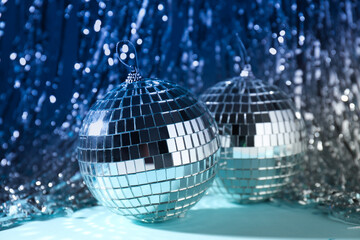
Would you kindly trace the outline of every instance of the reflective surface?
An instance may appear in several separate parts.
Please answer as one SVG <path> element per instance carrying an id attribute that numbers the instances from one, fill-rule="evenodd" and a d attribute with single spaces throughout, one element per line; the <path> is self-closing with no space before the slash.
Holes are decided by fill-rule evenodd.
<path id="1" fill-rule="evenodd" d="M 282 187 L 288 183 L 290 178 L 297 172 L 299 163 L 301 160 L 305 145 L 303 141 L 305 136 L 304 123 L 299 112 L 295 111 L 294 105 L 288 97 L 276 87 L 267 85 L 252 76 L 247 77 L 239 77 L 219 83 L 205 91 L 200 99 L 205 102 L 218 124 L 221 137 L 221 160 L 219 166 L 219 174 L 213 191 L 221 192 L 232 200 L 240 202 L 259 201 L 267 199 L 280 191 Z"/>
<path id="2" fill-rule="evenodd" d="M 79 158 L 80 170 L 88 187 L 95 197 L 105 206 L 118 213 L 148 222 L 161 221 L 180 215 L 196 203 L 203 195 L 212 182 L 214 177 L 217 160 L 216 154 L 219 148 L 219 142 L 216 124 L 204 105 L 196 100 L 188 91 L 169 82 L 158 80 L 145 79 L 145 80 L 122 84 L 117 88 L 109 92 L 102 100 L 98 100 L 89 112 L 84 120 L 80 135 Z"/>
<path id="3" fill-rule="evenodd" d="M 53 219 L 46 221 L 33 221 L 18 227 L 0 232 L 0 239 L 23 240 L 51 240 L 55 239 L 65 240 L 76 239 L 97 240 L 101 239 L 114 240 L 138 240 L 142 239 L 151 240 L 167 239 L 176 240 L 248 240 L 303 239 L 315 240 L 326 239 L 359 239 L 360 231 L 359 227 L 330 219 L 327 215 L 321 214 L 313 209 L 299 208 L 292 205 L 272 203 L 265 203 L 253 205 L 241 205 L 228 202 L 223 198 L 218 196 L 205 196 L 196 206 L 189 211 L 186 218 L 180 218 L 159 224 L 137 224 L 119 215 L 111 214 L 102 206 L 83 209 L 75 212 L 72 216 Z"/>

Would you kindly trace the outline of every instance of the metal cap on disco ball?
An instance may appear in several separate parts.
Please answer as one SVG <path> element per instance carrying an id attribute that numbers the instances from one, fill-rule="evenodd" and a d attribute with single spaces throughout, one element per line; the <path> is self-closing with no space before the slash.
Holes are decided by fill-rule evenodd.
<path id="1" fill-rule="evenodd" d="M 282 187 L 286 185 L 297 171 L 302 158 L 305 146 L 304 140 L 305 134 L 305 124 L 291 99 L 277 87 L 269 85 L 253 76 L 250 65 L 245 65 L 240 76 L 218 83 L 204 92 L 200 98 L 207 106 L 218 124 L 221 143 L 221 152 L 217 177 L 214 184 L 213 191 L 224 195 L 232 201 L 243 203 L 261 201 L 268 199 L 281 191 Z"/>
<path id="2" fill-rule="evenodd" d="M 218 160 L 217 154 L 220 147 L 217 126 L 206 107 L 185 89 L 173 83 L 162 80 L 141 78 L 136 67 L 130 66 L 132 70 L 125 82 L 106 94 L 103 99 L 97 101 L 92 107 L 84 119 L 80 134 L 80 145 L 78 149 L 80 170 L 86 184 L 93 195 L 100 203 L 116 213 L 146 222 L 154 222 L 163 221 L 181 215 L 200 200 L 213 181 Z M 129 46 L 135 47 L 128 41 L 122 41 L 123 47 L 127 52 Z M 124 59 L 122 53 L 119 58 L 122 64 Z"/>

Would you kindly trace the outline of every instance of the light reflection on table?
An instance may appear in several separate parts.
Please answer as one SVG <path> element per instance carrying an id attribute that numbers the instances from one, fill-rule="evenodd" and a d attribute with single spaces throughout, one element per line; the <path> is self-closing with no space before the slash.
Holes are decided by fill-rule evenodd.
<path id="1" fill-rule="evenodd" d="M 35 221 L 27 223 L 21 226 L 6 230 L 0 232 L 0 239 L 36 239 L 41 240 L 60 239 L 64 240 L 75 239 L 127 239 L 169 239 L 173 240 L 196 239 L 280 239 L 360 239 L 360 227 L 335 221 L 313 209 L 306 209 L 271 203 L 266 203 L 247 205 L 238 205 L 230 203 L 220 197 L 206 196 L 192 209 L 188 213 L 186 217 L 163 223 L 149 224 L 135 222 L 114 214 L 100 206 L 81 210 L 76 212 L 70 217 L 64 217 L 43 221 Z"/>

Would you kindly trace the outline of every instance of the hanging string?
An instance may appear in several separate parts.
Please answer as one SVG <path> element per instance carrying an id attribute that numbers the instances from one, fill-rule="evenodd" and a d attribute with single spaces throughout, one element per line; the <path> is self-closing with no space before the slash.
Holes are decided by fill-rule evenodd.
<path id="1" fill-rule="evenodd" d="M 130 70 L 130 72 L 127 77 L 126 82 L 131 83 L 139 80 L 142 78 L 139 71 L 137 57 L 137 52 L 135 47 L 133 43 L 128 40 L 120 40 L 116 45 L 116 50 L 118 57 L 119 61 Z M 128 48 L 124 53 L 124 51 L 121 53 L 121 49 L 125 48 L 123 47 L 127 47 L 127 48 L 131 47 L 134 53 L 133 52 L 134 56 L 132 59 L 130 56 L 126 56 L 128 55 L 126 53 L 131 51 Z M 131 59 L 134 60 L 134 65 L 127 64 L 124 60 L 128 57 Z M 125 56 L 126 57 L 122 58 L 122 54 L 125 54 L 126 54 Z M 130 55 L 132 54 L 131 52 Z"/>
<path id="2" fill-rule="evenodd" d="M 248 57 L 247 51 L 238 33 L 236 33 L 237 42 L 238 42 L 239 46 L 239 50 L 242 65 L 241 63 L 241 67 L 242 69 L 240 75 L 241 76 L 246 77 L 252 74 L 251 67 L 249 60 L 249 55 Z"/>

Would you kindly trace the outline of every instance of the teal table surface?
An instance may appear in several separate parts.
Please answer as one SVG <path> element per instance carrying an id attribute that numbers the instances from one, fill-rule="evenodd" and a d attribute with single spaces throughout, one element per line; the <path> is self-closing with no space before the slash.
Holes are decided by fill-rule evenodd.
<path id="1" fill-rule="evenodd" d="M 58 240 L 81 239 L 117 239 L 121 240 L 138 239 L 167 239 L 171 240 L 204 239 L 208 240 L 217 239 L 360 239 L 360 226 L 346 224 L 331 218 L 314 209 L 307 209 L 274 203 L 265 203 L 246 205 L 239 205 L 230 203 L 220 197 L 212 196 L 206 196 L 193 208 L 189 211 L 185 217 L 162 223 L 150 224 L 135 222 L 110 212 L 103 207 L 99 206 L 81 210 L 68 217 L 61 217 L 43 221 L 31 221 L 17 227 L 1 231 L 0 236 L 1 240 L 9 239 L 14 240 L 21 239 L 44 240 L 54 239 Z"/>

